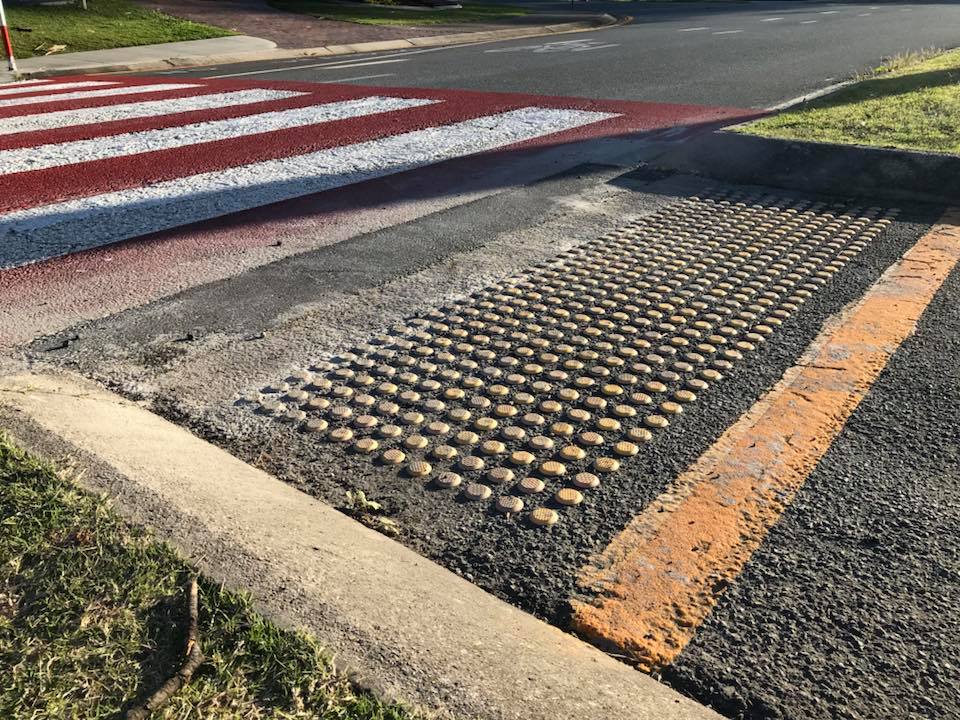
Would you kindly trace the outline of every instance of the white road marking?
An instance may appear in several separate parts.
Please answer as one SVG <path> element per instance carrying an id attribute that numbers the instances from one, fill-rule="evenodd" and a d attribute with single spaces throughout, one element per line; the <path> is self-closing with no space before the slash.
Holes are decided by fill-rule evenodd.
<path id="1" fill-rule="evenodd" d="M 147 117 L 154 117 L 184 112 L 242 105 L 288 98 L 307 94 L 301 92 L 259 89 L 253 89 L 155 101 L 151 101 L 41 113 L 5 118 L 0 125 L 0 135 L 46 130 L 57 128 Z"/>
<path id="2" fill-rule="evenodd" d="M 610 48 L 619 46 L 619 44 L 603 44 L 605 45 L 600 45 L 585 47 L 576 48 L 572 49 L 572 52 L 580 52 L 596 50 Z"/>
<path id="3" fill-rule="evenodd" d="M 28 80 L 23 80 L 1 83 L 0 84 L 0 88 L 20 87 L 21 86 L 32 85 L 50 82 L 50 79 L 32 79 Z"/>
<path id="4" fill-rule="evenodd" d="M 771 18 L 767 18 L 761 19 L 761 22 L 771 22 L 778 21 L 784 19 L 783 17 L 769 17 Z"/>
<path id="5" fill-rule="evenodd" d="M 714 35 L 724 35 L 742 33 L 743 31 L 741 28 L 736 30 L 717 31 L 712 33 Z"/>
<path id="6" fill-rule="evenodd" d="M 597 49 L 620 46 L 617 44 L 603 44 L 599 41 L 590 39 L 576 39 L 578 40 L 557 41 L 553 42 L 494 49 L 483 51 L 488 54 L 518 52 L 549 53 L 583 51 L 591 49 Z"/>
<path id="7" fill-rule="evenodd" d="M 822 11 L 818 14 L 830 15 L 839 13 L 839 11 Z"/>
<path id="8" fill-rule="evenodd" d="M 119 81 L 78 81 L 74 82 L 65 82 L 48 84 L 38 88 L 27 87 L 23 92 L 33 92 L 39 90 L 57 90 L 78 89 L 88 87 L 98 87 L 120 85 Z M 0 95 L 11 95 L 21 92 L 21 86 L 27 83 L 18 83 L 18 86 L 6 86 L 0 89 Z"/>
<path id="9" fill-rule="evenodd" d="M 186 147 L 207 142 L 254 135 L 279 130 L 309 126 L 328 122 L 434 104 L 439 101 L 424 99 L 410 99 L 374 96 L 356 99 L 171 127 L 74 141 L 0 151 L 0 165 L 7 174 L 37 170 L 138 154 L 166 149 Z"/>
<path id="10" fill-rule="evenodd" d="M 0 107 L 46 103 L 67 100 L 97 98 L 121 95 L 157 92 L 200 87 L 200 85 L 183 83 L 162 84 L 129 86 L 96 90 L 28 97 L 0 99 Z"/>
<path id="11" fill-rule="evenodd" d="M 217 75 L 204 76 L 211 78 L 226 78 L 265 74 L 303 69 L 334 69 L 358 67 L 368 65 L 388 64 L 402 62 L 406 62 L 406 59 L 393 59 L 389 60 L 378 60 L 370 62 L 365 61 L 345 63 L 346 62 L 328 63 L 323 63 L 300 65 L 293 67 L 284 67 Z"/>
<path id="12" fill-rule="evenodd" d="M 355 63 L 345 63 L 334 66 L 328 66 L 328 69 L 341 69 L 388 64 L 393 64 L 407 62 L 407 60 L 402 58 L 396 58 L 394 59 L 380 60 L 353 62 Z"/>
<path id="13" fill-rule="evenodd" d="M 711 29 L 707 26 L 697 26 L 699 27 L 694 27 L 679 29 L 678 32 L 690 32 L 707 30 Z"/>
<path id="14" fill-rule="evenodd" d="M 860 13 L 859 12 L 858 17 L 863 17 L 870 16 L 873 14 L 870 12 L 866 12 L 864 13 Z"/>
<path id="15" fill-rule="evenodd" d="M 0 268 L 21 265 L 173 227 L 413 169 L 462 156 L 489 151 L 612 118 L 615 114 L 566 109 L 528 107 L 448 125 L 428 128 L 366 142 L 211 172 L 149 185 L 0 214 L 0 247 L 4 247 Z"/>
<path id="16" fill-rule="evenodd" d="M 804 21 L 801 21 L 800 24 L 813 24 L 819 22 L 816 20 L 808 20 Z"/>
<path id="17" fill-rule="evenodd" d="M 387 73 L 385 74 L 380 74 L 360 76 L 320 81 L 323 84 L 331 84 L 348 82 L 371 79 L 389 77 L 393 77 L 395 73 Z"/>

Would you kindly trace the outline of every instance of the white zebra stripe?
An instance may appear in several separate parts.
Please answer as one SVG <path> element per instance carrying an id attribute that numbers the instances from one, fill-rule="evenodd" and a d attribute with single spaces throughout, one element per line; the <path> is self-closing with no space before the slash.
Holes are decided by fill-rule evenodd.
<path id="1" fill-rule="evenodd" d="M 22 92 L 31 92 L 37 90 L 59 90 L 76 89 L 88 87 L 94 87 L 111 86 L 120 85 L 119 81 L 77 81 L 73 82 L 56 83 L 45 85 L 39 88 L 29 87 L 23 90 L 19 87 L 6 87 L 0 88 L 0 95 L 10 95 Z M 26 83 L 20 83 L 21 86 Z"/>
<path id="2" fill-rule="evenodd" d="M 32 85 L 43 83 L 52 82 L 48 79 L 31 79 L 29 80 L 23 80 L 0 83 L 0 88 L 5 88 Z"/>
<path id="3" fill-rule="evenodd" d="M 192 111 L 212 109 L 285 99 L 306 94 L 301 92 L 259 89 L 252 89 L 154 101 L 136 102 L 105 106 L 17 116 L 4 119 L 0 127 L 0 135 L 48 130 L 67 127 L 173 114 Z"/>
<path id="4" fill-rule="evenodd" d="M 499 148 L 615 117 L 608 113 L 528 107 L 458 123 L 419 130 L 375 140 L 191 176 L 145 186 L 0 214 L 0 268 L 21 265 L 189 223 L 417 168 L 457 157 Z"/>
<path id="5" fill-rule="evenodd" d="M 132 94 L 156 92 L 201 87 L 197 84 L 177 83 L 169 83 L 166 84 L 128 86 L 113 88 L 46 95 L 0 99 L 0 107 L 5 107 L 53 102 L 57 101 L 105 97 Z"/>
<path id="6" fill-rule="evenodd" d="M 433 104 L 439 101 L 372 96 L 362 98 L 185 125 L 60 143 L 0 151 L 0 167 L 7 173 L 31 171 L 174 148 L 304 126 Z"/>

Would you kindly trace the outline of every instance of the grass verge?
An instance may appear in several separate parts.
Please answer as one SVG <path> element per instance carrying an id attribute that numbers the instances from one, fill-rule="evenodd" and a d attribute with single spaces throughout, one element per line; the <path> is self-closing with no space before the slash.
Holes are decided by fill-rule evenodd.
<path id="1" fill-rule="evenodd" d="M 920 53 L 894 58 L 854 84 L 792 110 L 737 128 L 741 132 L 770 137 L 897 148 L 958 154 L 960 150 L 960 49 L 940 54 Z"/>
<path id="2" fill-rule="evenodd" d="M 45 54 L 63 45 L 57 52 L 74 52 L 218 37 L 236 34 L 227 30 L 177 18 L 141 7 L 127 0 L 88 0 L 88 10 L 83 10 L 79 4 L 63 6 L 29 6 L 7 5 L 7 12 L 15 53 L 21 58 Z"/>
<path id="3" fill-rule="evenodd" d="M 26 455 L 0 433 L 0 718 L 115 718 L 158 688 L 183 662 L 186 616 L 183 584 L 193 570 L 167 546 L 127 524 L 102 499 L 83 492 L 48 465 Z M 207 659 L 188 684 L 154 717 L 183 720 L 341 719 L 404 720 L 410 717 L 402 708 L 382 704 L 367 694 L 356 692 L 334 671 L 317 643 L 306 635 L 282 630 L 255 612 L 245 596 L 228 591 L 200 577 L 200 642 Z"/>
<path id="4" fill-rule="evenodd" d="M 424 26 L 484 22 L 490 22 L 528 15 L 530 11 L 524 8 L 505 5 L 468 4 L 459 9 L 426 11 L 410 10 L 369 3 L 358 3 L 347 5 L 332 3 L 321 0 L 269 0 L 271 5 L 285 11 L 309 15 L 325 19 L 366 24 L 396 26 Z"/>

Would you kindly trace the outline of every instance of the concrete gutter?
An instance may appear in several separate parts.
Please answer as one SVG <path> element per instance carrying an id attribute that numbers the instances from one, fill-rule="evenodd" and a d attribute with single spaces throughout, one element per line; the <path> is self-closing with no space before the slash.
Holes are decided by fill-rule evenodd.
<path id="1" fill-rule="evenodd" d="M 603 13 L 584 20 L 556 24 L 519 27 L 431 36 L 292 49 L 277 48 L 272 41 L 242 35 L 219 38 L 65 54 L 20 60 L 17 77 L 22 79 L 47 77 L 56 75 L 119 72 L 144 72 L 213 65 L 310 57 L 319 57 L 487 42 L 589 31 L 626 24 L 632 21 L 631 17 L 619 18 Z M 14 79 L 13 75 L 0 73 L 0 82 Z"/>
<path id="2" fill-rule="evenodd" d="M 491 596 L 470 583 L 297 490 L 90 381 L 69 375 L 24 374 L 0 377 L 0 427 L 9 429 L 18 444 L 52 459 L 81 465 L 86 486 L 115 498 L 117 508 L 132 521 L 152 527 L 213 579 L 251 592 L 259 608 L 286 626 L 304 627 L 322 641 L 361 684 L 388 698 L 414 705 L 440 717 L 535 720 L 621 718 L 637 720 L 719 720 L 720 716 L 583 642 Z"/>

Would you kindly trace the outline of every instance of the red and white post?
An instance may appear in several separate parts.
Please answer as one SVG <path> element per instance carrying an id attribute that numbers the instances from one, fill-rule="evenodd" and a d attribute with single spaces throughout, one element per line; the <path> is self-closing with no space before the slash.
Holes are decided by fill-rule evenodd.
<path id="1" fill-rule="evenodd" d="M 14 55 L 12 43 L 9 30 L 6 19 L 2 0 L 0 0 L 0 34 L 2 34 L 2 39 L 5 53 L 8 63 L 8 69 L 13 72 L 17 71 Z"/>

